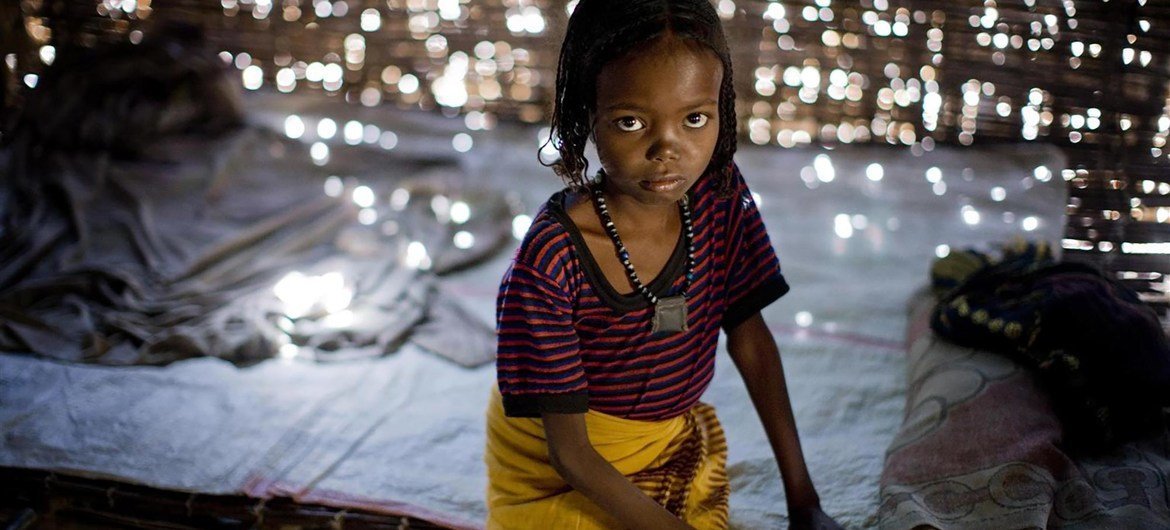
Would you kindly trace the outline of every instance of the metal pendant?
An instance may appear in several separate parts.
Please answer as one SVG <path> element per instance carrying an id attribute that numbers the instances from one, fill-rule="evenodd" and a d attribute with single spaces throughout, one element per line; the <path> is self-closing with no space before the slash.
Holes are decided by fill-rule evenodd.
<path id="1" fill-rule="evenodd" d="M 685 296 L 675 296 L 664 298 L 660 298 L 655 306 L 655 310 L 652 322 L 652 333 L 673 334 L 688 331 L 687 304 Z"/>

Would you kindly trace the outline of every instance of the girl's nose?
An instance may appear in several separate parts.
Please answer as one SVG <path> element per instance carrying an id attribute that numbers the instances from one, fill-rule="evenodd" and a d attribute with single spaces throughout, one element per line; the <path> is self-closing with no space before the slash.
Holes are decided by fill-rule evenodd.
<path id="1" fill-rule="evenodd" d="M 659 135 L 651 145 L 647 153 L 647 159 L 655 161 L 662 162 L 678 160 L 679 156 L 680 147 L 676 138 L 671 133 L 667 132 Z"/>

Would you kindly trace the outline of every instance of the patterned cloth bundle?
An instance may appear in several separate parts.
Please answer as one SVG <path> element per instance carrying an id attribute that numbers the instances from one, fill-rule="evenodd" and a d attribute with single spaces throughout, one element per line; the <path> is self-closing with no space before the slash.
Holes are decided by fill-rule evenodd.
<path id="1" fill-rule="evenodd" d="M 932 267 L 932 284 L 939 301 L 932 315 L 931 327 L 937 334 L 963 346 L 982 348 L 1003 354 L 1031 369 L 1049 393 L 1065 431 L 1065 444 L 1079 449 L 1095 451 L 1165 426 L 1164 407 L 1170 404 L 1170 353 L 1164 332 L 1153 309 L 1141 302 L 1135 292 L 1086 265 L 1055 262 L 1048 245 L 1017 240 L 1002 247 L 1000 258 L 974 250 L 958 251 L 936 261 Z"/>

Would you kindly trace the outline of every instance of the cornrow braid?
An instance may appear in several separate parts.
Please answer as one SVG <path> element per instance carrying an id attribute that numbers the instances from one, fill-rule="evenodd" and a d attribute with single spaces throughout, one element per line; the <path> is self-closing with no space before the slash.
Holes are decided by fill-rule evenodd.
<path id="1" fill-rule="evenodd" d="M 553 145 L 561 157 L 551 163 L 539 158 L 541 164 L 549 167 L 572 188 L 583 189 L 588 183 L 588 162 L 585 156 L 585 147 L 593 132 L 597 77 L 605 65 L 666 35 L 695 42 L 712 51 L 721 60 L 723 73 L 720 88 L 718 141 L 705 173 L 719 180 L 716 189 L 725 194 L 731 192 L 732 158 L 737 148 L 735 102 L 730 55 L 718 16 L 708 0 L 580 0 L 570 19 L 559 57 L 550 137 L 542 147 Z"/>
<path id="2" fill-rule="evenodd" d="M 731 194 L 734 186 L 733 179 L 733 157 L 737 149 L 737 119 L 735 107 L 735 93 L 733 83 L 732 64 L 729 57 L 723 64 L 724 71 L 720 89 L 719 109 L 720 119 L 720 130 L 716 147 L 706 173 L 718 175 L 719 182 L 715 189 L 724 196 Z"/>

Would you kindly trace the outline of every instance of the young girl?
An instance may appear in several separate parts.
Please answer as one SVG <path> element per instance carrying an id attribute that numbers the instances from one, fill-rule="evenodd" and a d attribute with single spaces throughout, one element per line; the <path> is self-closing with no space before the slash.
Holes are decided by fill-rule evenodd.
<path id="1" fill-rule="evenodd" d="M 570 18 L 560 57 L 552 130 L 561 158 L 552 167 L 570 185 L 540 208 L 502 284 L 498 300 L 498 391 L 493 392 L 487 418 L 488 527 L 549 529 L 638 528 L 727 528 L 729 487 L 725 469 L 726 443 L 712 407 L 697 401 L 712 379 L 719 329 L 726 330 L 729 350 L 763 423 L 781 471 L 792 528 L 840 528 L 822 512 L 802 455 L 776 344 L 758 312 L 789 290 L 758 212 L 734 162 L 736 123 L 730 58 L 719 20 L 708 0 L 581 0 Z M 587 180 L 586 140 L 594 141 L 602 168 L 595 179 Z"/>

